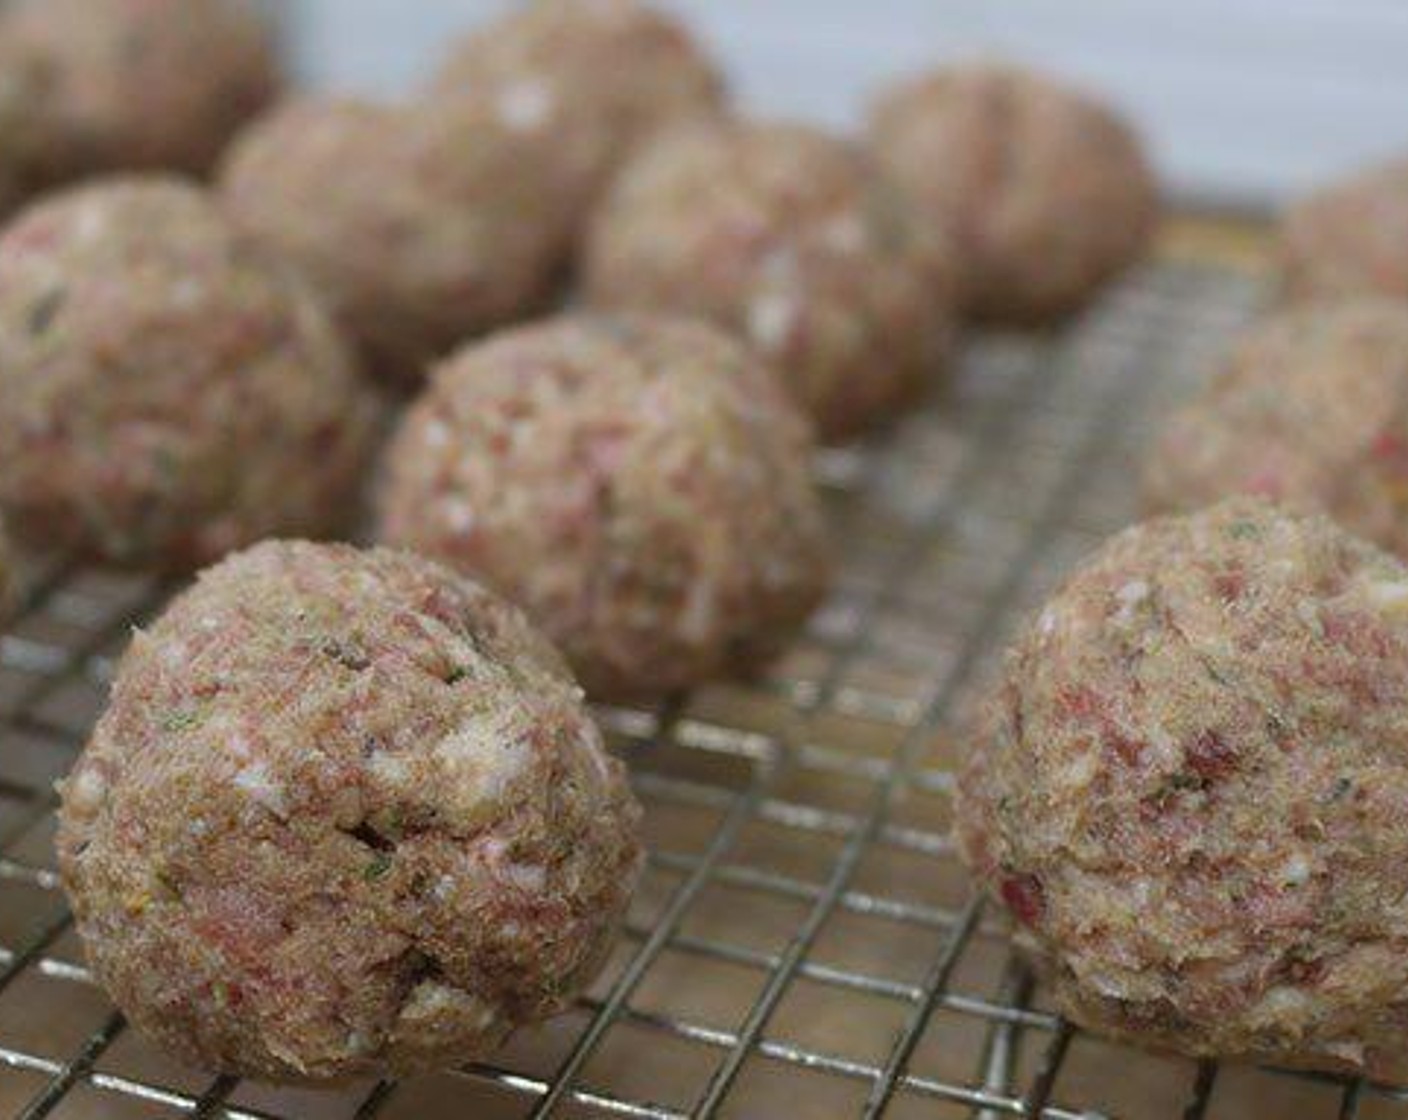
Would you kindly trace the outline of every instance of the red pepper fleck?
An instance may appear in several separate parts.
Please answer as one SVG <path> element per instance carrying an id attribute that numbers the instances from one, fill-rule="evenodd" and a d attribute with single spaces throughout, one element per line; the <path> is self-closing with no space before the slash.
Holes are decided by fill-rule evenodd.
<path id="1" fill-rule="evenodd" d="M 1372 447 L 1372 454 L 1378 459 L 1401 465 L 1408 463 L 1408 444 L 1398 433 L 1391 431 L 1385 431 L 1380 433 L 1374 441 Z"/>
<path id="2" fill-rule="evenodd" d="M 1237 765 L 1237 752 L 1215 730 L 1209 729 L 1199 734 L 1185 749 L 1185 760 L 1189 768 L 1202 778 L 1209 781 L 1224 777 L 1234 771 Z"/>
<path id="3" fill-rule="evenodd" d="M 1256 474 L 1246 479 L 1244 489 L 1250 494 L 1276 500 L 1280 498 L 1283 487 L 1283 482 L 1280 476 L 1276 472 L 1268 470 Z"/>
<path id="4" fill-rule="evenodd" d="M 426 615 L 453 627 L 463 622 L 464 606 L 442 588 L 435 588 L 427 592 L 422 602 L 422 609 Z M 414 619 L 410 619 L 411 625 L 414 626 Z"/>
<path id="5" fill-rule="evenodd" d="M 1163 793 L 1159 793 L 1142 798 L 1138 804 L 1137 811 L 1140 821 L 1151 824 L 1158 821 L 1174 806 L 1170 797 Z"/>
<path id="6" fill-rule="evenodd" d="M 1392 642 L 1389 636 L 1373 617 L 1362 611 L 1336 610 L 1324 610 L 1319 613 L 1325 639 L 1358 655 L 1383 659 L 1392 653 Z"/>
<path id="7" fill-rule="evenodd" d="M 1036 876 L 1028 874 L 1016 874 L 1005 877 L 1001 884 L 1000 893 L 1003 901 L 1018 920 L 1029 927 L 1035 927 L 1044 914 L 1045 908 L 1044 888 Z"/>
<path id="8" fill-rule="evenodd" d="M 1282 970 L 1284 977 L 1293 983 L 1304 986 L 1312 986 L 1317 984 L 1324 976 L 1327 969 L 1324 961 L 1320 959 L 1306 960 L 1295 959 L 1286 963 Z"/>
<path id="9" fill-rule="evenodd" d="M 1114 750 L 1123 762 L 1131 766 L 1138 764 L 1142 757 L 1145 746 L 1144 742 L 1129 737 L 1114 729 L 1110 729 L 1106 734 L 1105 741 L 1110 748 Z"/>
<path id="10" fill-rule="evenodd" d="M 1241 597 L 1245 589 L 1245 577 L 1241 571 L 1227 571 L 1218 573 L 1213 578 L 1213 584 L 1220 598 L 1225 602 L 1229 603 L 1234 602 Z"/>
<path id="11" fill-rule="evenodd" d="M 1063 714 L 1069 718 L 1086 718 L 1101 712 L 1104 706 L 1099 696 L 1092 690 L 1083 686 L 1077 686 L 1061 690 L 1056 697 L 1057 704 Z"/>

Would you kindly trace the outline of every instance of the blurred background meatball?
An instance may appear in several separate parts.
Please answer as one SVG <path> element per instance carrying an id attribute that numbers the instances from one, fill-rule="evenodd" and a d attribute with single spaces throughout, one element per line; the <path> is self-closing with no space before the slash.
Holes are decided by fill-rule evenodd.
<path id="1" fill-rule="evenodd" d="M 509 605 L 436 565 L 406 554 L 297 543 L 265 543 L 210 570 L 147 631 L 137 633 L 119 668 L 109 708 L 64 787 L 58 847 L 63 874 L 89 963 L 135 1026 L 191 1065 L 278 1081 L 321 1080 L 386 1069 L 404 1073 L 483 1057 L 517 1027 L 562 1011 L 602 964 L 639 872 L 638 808 L 558 656 Z"/>
<path id="2" fill-rule="evenodd" d="M 1325 300 L 1374 294 L 1408 303 L 1408 158 L 1368 169 L 1313 193 L 1290 208 L 1282 224 L 1280 251 L 1283 295 L 1292 300 Z"/>
<path id="3" fill-rule="evenodd" d="M 51 174 L 62 179 L 104 171 L 166 169 L 198 174 L 208 171 L 234 131 L 273 97 L 282 80 L 273 30 L 252 0 L 15 0 L 0 18 L 0 37 L 32 56 L 43 69 Z"/>
<path id="4" fill-rule="evenodd" d="M 437 75 L 429 96 L 433 100 L 468 97 L 491 103 L 507 127 L 548 137 L 555 154 L 555 169 L 564 204 L 574 215 L 585 216 L 586 208 L 631 150 L 652 135 L 691 118 L 717 114 L 724 100 L 724 79 L 683 25 L 659 9 L 631 0 L 533 0 L 481 28 L 454 47 Z"/>
<path id="5" fill-rule="evenodd" d="M 467 100 L 442 108 L 387 106 L 336 98 L 307 98 L 286 103 L 253 125 L 234 145 L 223 175 L 223 198 L 238 227 L 258 244 L 300 269 L 330 302 L 340 323 L 359 343 L 373 369 L 390 380 L 412 384 L 424 376 L 424 364 L 466 338 L 533 308 L 551 293 L 565 257 L 567 218 L 554 191 L 550 148 L 544 137 L 531 137 L 504 123 L 492 107 Z"/>
<path id="6" fill-rule="evenodd" d="M 729 122 L 677 131 L 646 148 L 623 170 L 594 222 L 585 255 L 584 283 L 587 300 L 599 307 L 686 313 L 710 319 L 748 341 L 772 363 L 826 440 L 851 436 L 908 404 L 941 372 L 950 336 L 949 283 L 943 245 L 881 181 L 854 145 L 804 126 Z"/>
<path id="7" fill-rule="evenodd" d="M 1146 501 L 1153 511 L 1192 510 L 1232 494 L 1256 494 L 1303 509 L 1327 512 L 1351 530 L 1408 557 L 1408 306 L 1372 298 L 1278 313 L 1252 329 L 1240 340 L 1210 382 L 1169 421 L 1146 466 Z"/>
<path id="8" fill-rule="evenodd" d="M 52 196 L 22 212 L 0 238 L 0 503 L 17 534 L 46 546 L 74 548 L 118 561 L 173 566 L 197 564 L 272 532 L 324 533 L 347 521 L 369 444 L 375 402 L 321 305 L 294 278 L 257 256 L 240 240 L 205 192 L 172 178 L 123 178 L 101 181 Z"/>
<path id="9" fill-rule="evenodd" d="M 810 440 L 804 422 L 764 368 L 740 345 L 706 325 L 665 318 L 575 316 L 516 329 L 464 350 L 440 369 L 391 442 L 380 505 L 383 537 L 478 575 L 519 604 L 560 645 L 590 692 L 613 698 L 669 693 L 724 673 L 755 669 L 786 643 L 822 595 L 828 567 L 821 509 L 809 475 Z"/>
<path id="10" fill-rule="evenodd" d="M 888 176 L 950 237 L 960 267 L 963 305 L 978 320 L 1017 323 L 1041 322 L 1079 309 L 1108 281 L 1140 257 L 1148 245 L 1157 212 L 1157 189 L 1135 134 L 1110 108 L 1054 79 L 1009 65 L 986 63 L 942 69 L 902 81 L 876 101 L 868 138 Z"/>

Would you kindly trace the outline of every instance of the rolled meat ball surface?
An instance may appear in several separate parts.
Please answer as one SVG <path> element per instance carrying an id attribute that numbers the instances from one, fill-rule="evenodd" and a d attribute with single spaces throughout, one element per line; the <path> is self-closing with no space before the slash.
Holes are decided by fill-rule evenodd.
<path id="1" fill-rule="evenodd" d="M 566 206 L 580 217 L 631 150 L 654 134 L 692 118 L 719 113 L 725 96 L 722 76 L 685 27 L 663 11 L 634 0 L 539 0 L 511 11 L 455 45 L 439 72 L 429 96 L 433 100 L 466 97 L 488 100 L 508 128 L 548 137 L 554 152 L 555 181 Z"/>
<path id="2" fill-rule="evenodd" d="M 274 96 L 282 82 L 278 53 L 269 21 L 250 0 L 17 0 L 0 19 L 0 35 L 39 60 L 46 77 L 45 105 L 52 142 L 50 172 L 63 179 L 103 172 L 167 169 L 195 174 L 207 172 L 235 130 Z"/>
<path id="3" fill-rule="evenodd" d="M 1254 327 L 1238 342 L 1210 382 L 1169 421 L 1145 468 L 1145 497 L 1151 511 L 1189 511 L 1238 493 L 1260 495 L 1302 510 L 1324 511 L 1353 531 L 1403 556 L 1408 556 L 1408 306 L 1371 298 L 1279 312 Z"/>
<path id="4" fill-rule="evenodd" d="M 358 342 L 373 369 L 390 380 L 412 385 L 423 379 L 426 363 L 472 336 L 528 310 L 551 295 L 566 249 L 566 217 L 552 188 L 551 150 L 543 138 L 527 136 L 504 126 L 489 107 L 465 101 L 446 108 L 386 106 L 346 99 L 309 97 L 286 103 L 251 126 L 234 144 L 222 176 L 222 196 L 237 226 L 257 243 L 301 270 L 327 299 L 344 329 Z"/>
<path id="5" fill-rule="evenodd" d="M 55 194 L 23 211 L 0 237 L 0 501 L 16 535 L 42 546 L 73 549 L 126 563 L 176 567 L 196 565 L 276 532 L 329 533 L 349 518 L 370 445 L 375 402 L 326 313 L 299 281 L 249 250 L 203 191 L 171 178 L 117 178 Z"/>
<path id="6" fill-rule="evenodd" d="M 593 222 L 585 255 L 584 280 L 587 301 L 601 308 L 673 312 L 706 318 L 736 333 L 771 362 L 825 439 L 844 439 L 904 409 L 942 369 L 950 336 L 949 279 L 943 265 L 943 245 L 879 179 L 857 148 L 806 126 L 729 122 L 677 131 L 648 146 L 624 168 Z"/>
<path id="7" fill-rule="evenodd" d="M 58 846 L 62 874 L 90 965 L 120 1008 L 141 1031 L 184 1062 L 211 1070 L 275 1081 L 316 1081 L 377 1072 L 407 1073 L 482 1058 L 516 1029 L 562 1011 L 602 965 L 641 866 L 637 806 L 558 656 L 513 607 L 429 561 L 389 551 L 273 541 L 215 566 L 132 643 L 118 670 L 110 705 L 63 789 Z"/>
<path id="8" fill-rule="evenodd" d="M 1290 208 L 1282 223 L 1279 251 L 1283 295 L 1292 301 L 1329 300 L 1373 294 L 1408 303 L 1408 158 L 1369 168 L 1311 195 Z"/>
<path id="9" fill-rule="evenodd" d="M 1018 941 L 1044 967 L 1060 1011 L 1097 1033 L 1200 1057 L 1238 1058 L 1345 1071 L 1401 1082 L 1407 1074 L 1408 961 L 1402 953 L 1408 843 L 1401 810 L 1408 788 L 1408 568 L 1319 515 L 1295 517 L 1259 500 L 1235 499 L 1190 516 L 1158 519 L 1119 534 L 1076 570 L 1011 650 L 960 782 L 956 819 L 962 850 L 980 884 L 1013 919 Z"/>
<path id="10" fill-rule="evenodd" d="M 928 218 L 948 232 L 959 264 L 964 311 L 975 320 L 1003 323 L 1038 323 L 1078 311 L 1108 282 L 1140 258 L 1148 247 L 1158 210 L 1157 188 L 1135 132 L 1101 101 L 1043 75 L 1004 64 L 982 63 L 940 69 L 906 80 L 883 93 L 872 108 L 869 141 L 883 169 Z"/>
<path id="11" fill-rule="evenodd" d="M 811 444 L 805 423 L 765 368 L 731 338 L 703 324 L 669 318 L 573 316 L 510 330 L 462 351 L 438 370 L 424 396 L 413 406 L 387 450 L 379 504 L 382 537 L 478 575 L 518 604 L 559 644 L 592 695 L 629 698 L 673 692 L 721 674 L 756 670 L 786 643 L 822 596 L 828 572 L 825 526 L 808 468 Z"/>

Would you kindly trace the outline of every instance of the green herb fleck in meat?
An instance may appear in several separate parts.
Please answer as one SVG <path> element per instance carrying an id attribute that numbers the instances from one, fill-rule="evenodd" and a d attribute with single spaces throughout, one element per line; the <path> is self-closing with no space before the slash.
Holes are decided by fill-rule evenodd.
<path id="1" fill-rule="evenodd" d="M 28 318 L 29 334 L 37 336 L 46 333 L 57 317 L 67 298 L 67 293 L 63 288 L 50 290 L 31 307 Z"/>
<path id="2" fill-rule="evenodd" d="M 391 870 L 391 858 L 387 853 L 377 852 L 363 870 L 363 880 L 369 882 L 374 882 L 384 877 Z"/>
<path id="3" fill-rule="evenodd" d="M 179 733 L 191 730 L 198 726 L 201 721 L 201 716 L 197 711 L 188 709 L 169 712 L 162 721 L 161 725 L 164 731 L 175 733 Z"/>

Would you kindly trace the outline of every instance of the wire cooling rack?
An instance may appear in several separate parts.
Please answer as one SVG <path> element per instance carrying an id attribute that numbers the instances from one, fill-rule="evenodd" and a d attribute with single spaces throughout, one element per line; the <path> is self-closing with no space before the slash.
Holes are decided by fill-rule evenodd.
<path id="1" fill-rule="evenodd" d="M 647 805 L 649 868 L 618 951 L 602 977 L 572 1013 L 516 1039 L 490 1063 L 398 1084 L 367 1082 L 322 1092 L 288 1091 L 202 1076 L 170 1064 L 125 1026 L 87 975 L 53 869 L 53 783 L 79 751 L 129 627 L 157 609 L 169 590 L 148 580 L 98 571 L 61 571 L 40 582 L 0 651 L 0 1115 L 26 1117 L 404 1118 L 782 1116 L 1137 1118 L 1408 1117 L 1408 1097 L 1369 1083 L 1144 1055 L 1095 1040 L 1061 1022 L 967 887 L 948 838 L 954 728 L 1016 622 L 1078 556 L 1138 512 L 1131 478 L 1153 421 L 1192 384 L 1259 300 L 1256 276 L 1202 263 L 1162 261 L 1134 277 L 1059 337 L 985 337 L 970 344 L 953 388 L 874 446 L 827 454 L 819 466 L 834 509 L 841 570 L 837 592 L 787 658 L 759 685 L 714 687 L 661 711 L 607 710 L 601 714 Z"/>

